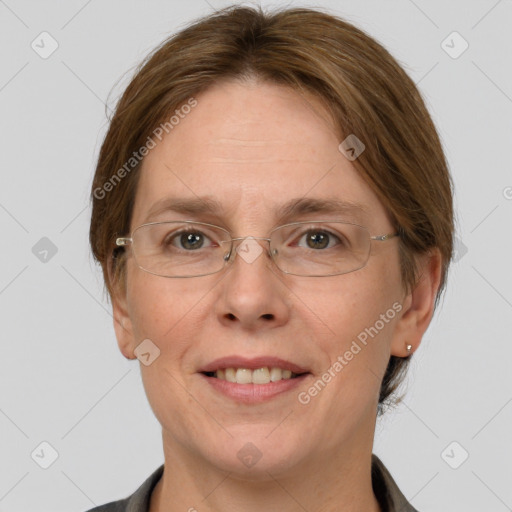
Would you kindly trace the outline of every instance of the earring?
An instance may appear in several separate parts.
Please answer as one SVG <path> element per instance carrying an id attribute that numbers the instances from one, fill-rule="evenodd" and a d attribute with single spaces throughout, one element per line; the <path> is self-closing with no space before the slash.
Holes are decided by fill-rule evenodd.
<path id="1" fill-rule="evenodd" d="M 406 347 L 406 349 L 409 356 L 411 353 L 412 346 L 411 344 L 407 344 Z"/>

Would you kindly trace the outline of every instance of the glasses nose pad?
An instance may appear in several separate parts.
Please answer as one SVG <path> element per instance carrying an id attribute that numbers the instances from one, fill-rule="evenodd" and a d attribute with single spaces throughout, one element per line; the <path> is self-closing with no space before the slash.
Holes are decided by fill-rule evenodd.
<path id="1" fill-rule="evenodd" d="M 227 264 L 231 258 L 233 251 L 234 246 L 233 243 L 225 242 L 223 240 L 223 243 L 227 243 L 227 250 L 223 255 L 222 257 L 224 264 Z"/>

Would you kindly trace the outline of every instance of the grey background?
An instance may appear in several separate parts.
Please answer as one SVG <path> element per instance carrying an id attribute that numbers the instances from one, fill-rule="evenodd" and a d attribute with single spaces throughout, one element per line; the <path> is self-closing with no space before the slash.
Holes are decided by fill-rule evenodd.
<path id="1" fill-rule="evenodd" d="M 95 162 L 106 127 L 105 102 L 114 84 L 109 107 L 128 82 L 133 67 L 162 39 L 196 17 L 232 3 L 212 0 L 166 1 L 106 0 L 32 1 L 0 0 L 1 237 L 0 266 L 1 361 L 0 382 L 0 512 L 79 511 L 131 494 L 163 460 L 159 426 L 145 398 L 137 360 L 129 362 L 118 352 L 99 269 L 94 266 L 88 247 L 89 191 Z M 459 256 L 450 273 L 448 291 L 411 365 L 405 402 L 378 423 L 374 451 L 382 458 L 413 505 L 421 511 L 512 511 L 511 427 L 512 421 L 511 333 L 512 323 L 512 274 L 510 270 L 512 201 L 511 145 L 512 125 L 512 1 L 506 0 L 441 1 L 411 0 L 350 1 L 292 2 L 288 5 L 321 5 L 366 30 L 390 50 L 417 83 L 426 100 L 442 138 L 456 186 Z M 42 31 L 48 31 L 60 47 L 45 60 L 30 47 Z M 469 43 L 469 48 L 456 59 L 449 56 L 440 44 L 455 30 Z M 59 458 L 46 470 L 39 466 L 51 455 L 43 440 L 55 448 Z M 469 458 L 454 470 L 462 460 L 465 449 Z M 449 43 L 457 51 L 460 42 Z"/>

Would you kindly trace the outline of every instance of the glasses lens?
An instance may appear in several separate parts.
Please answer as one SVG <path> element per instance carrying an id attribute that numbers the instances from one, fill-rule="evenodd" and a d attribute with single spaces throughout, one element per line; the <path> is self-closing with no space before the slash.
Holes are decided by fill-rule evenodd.
<path id="1" fill-rule="evenodd" d="M 145 271 L 164 277 L 190 277 L 210 274 L 220 271 L 225 265 L 224 255 L 230 250 L 230 238 L 229 233 L 221 228 L 202 223 L 180 222 L 162 222 L 142 225 L 133 232 L 133 249 L 136 262 Z"/>
<path id="2" fill-rule="evenodd" d="M 348 273 L 364 267 L 369 258 L 370 246 L 370 235 L 367 229 L 361 226 L 353 224 L 338 222 L 312 221 L 314 222 L 294 223 L 280 227 L 273 231 L 271 241 L 271 253 L 277 266 L 284 272 L 296 275 L 309 276 L 327 276 Z"/>

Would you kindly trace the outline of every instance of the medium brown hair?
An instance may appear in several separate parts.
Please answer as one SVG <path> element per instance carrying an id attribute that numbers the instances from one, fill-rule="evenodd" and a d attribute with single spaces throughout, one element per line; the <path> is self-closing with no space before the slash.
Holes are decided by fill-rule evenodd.
<path id="1" fill-rule="evenodd" d="M 260 8 L 231 6 L 198 20 L 165 41 L 140 64 L 118 103 L 100 151 L 92 188 L 92 215 L 90 227 L 90 242 L 94 256 L 102 267 L 106 286 L 110 295 L 124 290 L 126 275 L 123 255 L 114 248 L 115 237 L 128 235 L 141 161 L 130 160 L 148 141 L 155 128 L 167 121 L 174 111 L 213 84 L 222 80 L 256 79 L 288 86 L 299 92 L 312 94 L 324 104 L 332 116 L 341 140 L 353 133 L 365 144 L 365 150 L 352 163 L 386 207 L 400 234 L 399 244 L 402 284 L 407 292 L 413 289 L 419 276 L 416 257 L 438 248 L 442 257 L 441 283 L 435 301 L 436 308 L 444 287 L 453 248 L 453 223 L 452 184 L 440 139 L 420 93 L 412 80 L 385 48 L 360 29 L 339 18 L 317 9 L 295 8 L 266 12 Z M 391 357 L 382 383 L 379 400 L 379 412 L 403 379 L 409 358 Z"/>

